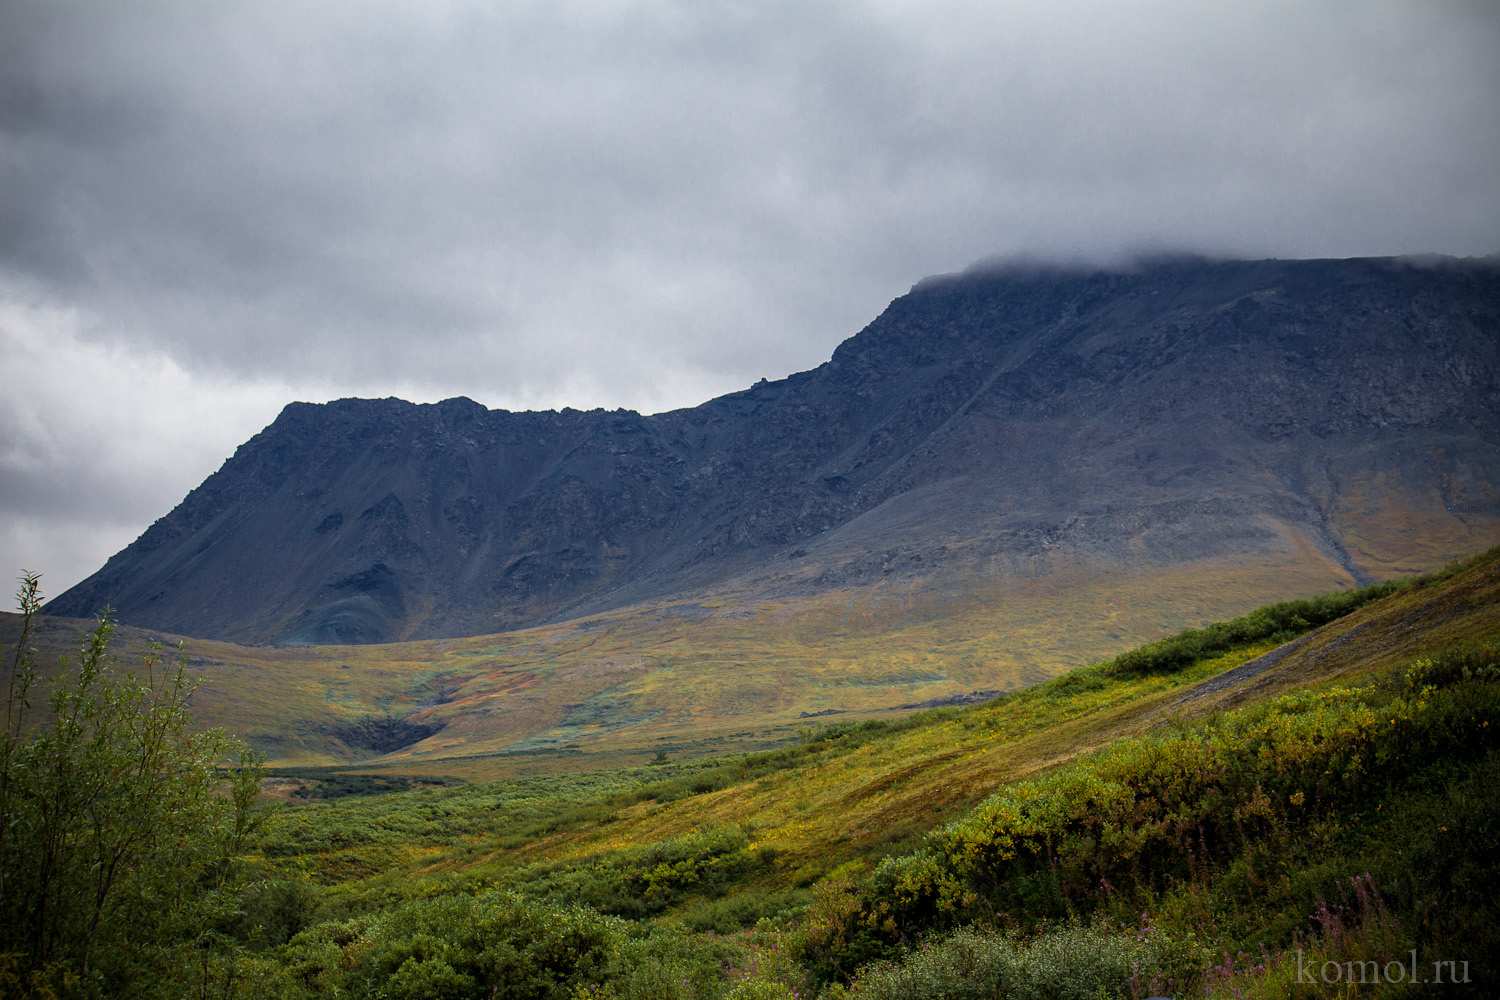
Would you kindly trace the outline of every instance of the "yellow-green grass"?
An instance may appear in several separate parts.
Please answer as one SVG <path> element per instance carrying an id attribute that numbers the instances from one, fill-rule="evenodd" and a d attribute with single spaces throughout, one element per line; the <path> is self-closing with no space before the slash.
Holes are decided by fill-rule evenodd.
<path id="1" fill-rule="evenodd" d="M 1500 639 L 1500 553 L 1495 553 L 1446 581 L 1410 587 L 1318 630 L 1263 673 L 1219 689 L 1214 680 L 1273 649 L 1273 641 L 1255 643 L 1173 674 L 1121 678 L 1093 669 L 980 706 L 933 711 L 867 737 L 867 742 L 842 752 L 810 742 L 805 753 L 787 755 L 782 769 L 716 782 L 710 790 L 673 800 L 611 805 L 613 791 L 599 795 L 596 810 L 519 843 L 504 823 L 462 845 L 415 842 L 385 849 L 377 867 L 422 876 L 494 873 L 542 859 L 584 861 L 706 830 L 738 827 L 750 831 L 755 843 L 777 849 L 778 862 L 759 884 L 766 889 L 809 884 L 842 865 L 866 866 L 884 854 L 909 848 L 926 832 L 955 818 L 1005 784 L 1037 773 L 1129 735 L 1162 726 L 1190 724 L 1193 718 L 1300 687 L 1352 682 L 1447 645 Z M 342 870 L 337 851 L 320 862 Z"/>
<path id="2" fill-rule="evenodd" d="M 1182 674 L 1111 682 L 1106 688 L 1059 696 L 1042 685 L 987 705 L 922 713 L 893 734 L 881 735 L 845 753 L 808 753 L 783 769 L 673 801 L 645 801 L 616 807 L 608 803 L 620 788 L 609 784 L 597 800 L 604 807 L 518 845 L 512 842 L 516 830 L 498 823 L 490 834 L 465 843 L 411 841 L 397 845 L 356 844 L 319 855 L 313 864 L 325 882 L 406 871 L 402 878 L 491 872 L 543 860 L 588 860 L 706 830 L 737 827 L 752 831 L 756 846 L 773 846 L 781 856 L 763 889 L 809 884 L 846 862 L 864 863 L 900 848 L 981 801 L 1003 783 L 1063 762 L 1146 723 L 1162 698 L 1271 648 L 1264 642 L 1198 666 Z M 330 809 L 334 814 L 403 808 L 402 795 L 381 803 L 341 801 L 287 819 L 294 823 L 313 820 L 313 814 Z M 650 769 L 638 769 L 639 781 L 651 781 Z M 527 787 L 517 784 L 510 794 L 529 795 Z M 733 768 L 735 758 L 720 758 L 723 767 Z"/>
<path id="3" fill-rule="evenodd" d="M 1014 691 L 1171 632 L 1241 613 L 1267 601 L 1348 587 L 1344 570 L 1298 536 L 1289 535 L 1280 554 L 1217 560 L 1135 573 L 1061 570 L 1035 581 L 1003 584 L 971 580 L 944 587 L 877 586 L 794 600 L 715 599 L 617 611 L 582 620 L 484 637 L 360 646 L 272 647 L 187 639 L 188 654 L 204 678 L 192 706 L 201 724 L 223 726 L 265 752 L 276 765 L 342 765 L 399 774 L 439 774 L 481 779 L 615 767 L 644 762 L 662 750 L 675 758 L 739 752 L 784 744 L 809 722 L 801 713 L 838 712 L 821 721 L 903 716 L 913 704 L 978 690 Z M 350 732 L 367 720 L 390 717 L 432 727 L 436 733 L 388 755 L 359 745 Z M 80 623 L 50 620 L 38 640 L 44 667 L 68 646 Z M 122 628 L 120 649 L 140 648 L 151 635 Z"/>

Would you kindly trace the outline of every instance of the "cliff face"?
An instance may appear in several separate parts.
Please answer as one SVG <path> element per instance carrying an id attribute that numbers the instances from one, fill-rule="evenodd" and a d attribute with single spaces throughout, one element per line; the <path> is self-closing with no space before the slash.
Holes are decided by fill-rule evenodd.
<path id="1" fill-rule="evenodd" d="M 734 589 L 786 595 L 837 587 L 1042 577 L 1066 567 L 1144 571 L 1208 558 L 1305 546 L 1358 581 L 1500 539 L 1500 265 L 1495 261 L 1370 261 L 1159 262 L 1127 271 L 981 270 L 922 282 L 816 369 L 671 413 L 491 411 L 464 398 L 419 406 L 392 399 L 292 405 L 172 511 L 90 578 L 48 604 L 51 614 L 85 615 L 108 602 L 125 622 L 190 635 L 249 641 L 362 642 L 486 633 L 637 601 Z"/>

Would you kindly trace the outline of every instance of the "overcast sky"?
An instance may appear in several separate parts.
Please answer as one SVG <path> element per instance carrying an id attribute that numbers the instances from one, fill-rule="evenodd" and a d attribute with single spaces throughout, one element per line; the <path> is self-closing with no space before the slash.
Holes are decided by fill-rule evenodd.
<path id="1" fill-rule="evenodd" d="M 428 402 L 463 394 L 496 408 L 673 408 L 816 365 L 920 278 L 996 254 L 1088 260 L 1165 249 L 1263 257 L 1500 251 L 1500 5 L 1490 0 L 1154 0 L 830 2 L 331 0 L 285 2 L 0 0 L 0 514 L 0 565 L 42 571 L 48 596 L 76 583 L 168 510 L 290 401 L 392 395 Z"/>

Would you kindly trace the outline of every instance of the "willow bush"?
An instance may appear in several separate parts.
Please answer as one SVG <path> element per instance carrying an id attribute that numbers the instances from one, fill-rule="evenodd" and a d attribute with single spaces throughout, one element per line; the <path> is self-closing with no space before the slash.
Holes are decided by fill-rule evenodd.
<path id="1" fill-rule="evenodd" d="M 25 574 L 19 596 L 22 625 L 7 683 L 5 730 L 0 748 L 0 995 L 13 996 L 183 997 L 230 989 L 234 946 L 224 931 L 233 915 L 245 876 L 238 858 L 250 848 L 262 818 L 253 809 L 261 769 L 244 747 L 220 730 L 195 731 L 187 705 L 194 689 L 182 655 L 169 664 L 159 646 L 148 647 L 137 672 L 123 672 L 109 649 L 115 626 L 106 612 L 81 639 L 77 659 L 45 686 L 39 680 L 29 639 L 41 602 L 36 574 Z M 230 758 L 239 761 L 226 780 L 220 764 Z"/>

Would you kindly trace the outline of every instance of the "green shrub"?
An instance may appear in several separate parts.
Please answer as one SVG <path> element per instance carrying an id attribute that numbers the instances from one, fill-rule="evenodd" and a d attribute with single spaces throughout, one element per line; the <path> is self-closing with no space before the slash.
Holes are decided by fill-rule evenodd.
<path id="1" fill-rule="evenodd" d="M 505 877 L 512 887 L 541 898 L 590 906 L 605 913 L 636 919 L 657 915 L 696 897 L 712 899 L 725 895 L 732 887 L 775 866 L 775 852 L 762 847 L 753 850 L 743 828 L 717 828 L 617 852 L 603 859 L 540 863 L 513 871 Z"/>
<path id="2" fill-rule="evenodd" d="M 283 995 L 315 998 L 345 996 L 379 996 L 397 1000 L 441 1000 L 494 995 L 556 1000 L 569 996 L 576 985 L 599 977 L 623 937 L 620 922 L 583 907 L 547 905 L 509 893 L 492 892 L 475 897 L 450 896 L 410 901 L 375 917 L 320 925 L 296 936 L 278 955 L 287 974 L 278 991 Z"/>
<path id="3" fill-rule="evenodd" d="M 1427 688 L 1442 688 L 1472 680 L 1488 681 L 1500 678 L 1500 648 L 1493 644 L 1451 647 L 1440 651 L 1432 657 L 1416 660 L 1400 674 L 1389 679 L 1387 685 L 1403 688 L 1412 694 Z"/>
<path id="4" fill-rule="evenodd" d="M 972 915 L 978 898 L 969 886 L 956 876 L 952 867 L 929 848 L 912 854 L 884 859 L 869 879 L 869 892 L 890 904 L 890 915 L 895 930 L 912 934 L 932 930 L 948 930 Z"/>
<path id="5" fill-rule="evenodd" d="M 775 981 L 760 979 L 746 979 L 734 984 L 725 995 L 725 1000 L 799 1000 L 799 994 L 789 987 Z"/>
<path id="6" fill-rule="evenodd" d="M 256 841 L 262 816 L 252 810 L 261 771 L 248 752 L 221 730 L 195 731 L 187 706 L 194 690 L 183 654 L 169 667 L 158 645 L 147 649 L 139 674 L 123 673 L 109 649 L 114 627 L 107 612 L 82 639 L 76 668 L 67 664 L 49 691 L 40 720 L 27 714 L 37 678 L 28 639 L 40 602 L 35 574 L 26 575 L 21 592 L 22 626 L 8 685 L 5 732 L 0 740 L 0 953 L 7 976 L 38 992 L 70 982 L 86 993 L 123 997 L 178 996 L 218 975 L 215 955 L 233 947 L 223 929 L 231 919 L 244 873 L 238 859 Z M 226 780 L 218 768 L 223 759 L 237 755 L 241 765 Z"/>
<path id="7" fill-rule="evenodd" d="M 227 928 L 235 938 L 259 950 L 281 946 L 312 924 L 320 901 L 320 888 L 312 883 L 300 872 L 283 875 L 262 868 L 254 873 L 240 900 L 239 908 Z"/>
<path id="8" fill-rule="evenodd" d="M 741 941 L 683 934 L 669 925 L 657 924 L 647 929 L 633 928 L 612 954 L 607 965 L 592 979 L 574 988 L 574 996 L 581 1000 L 715 1000 L 723 993 L 726 971 L 743 966 L 748 960 L 748 952 Z"/>
<path id="9" fill-rule="evenodd" d="M 692 931 L 728 934 L 753 926 L 763 919 L 785 920 L 806 909 L 813 897 L 809 890 L 793 889 L 780 892 L 768 893 L 744 890 L 713 900 L 703 902 L 682 914 L 682 925 Z"/>
<path id="10" fill-rule="evenodd" d="M 849 1000 L 990 1000 L 997 997 L 1024 997 L 1030 1000 L 1094 1000 L 1101 996 L 1142 996 L 1168 989 L 1168 971 L 1159 954 L 1160 942 L 1156 936 L 1110 933 L 1091 927 L 1071 927 L 1019 943 L 1007 936 L 965 927 L 937 944 L 913 951 L 898 962 L 877 963 L 861 971 L 847 990 Z"/>

